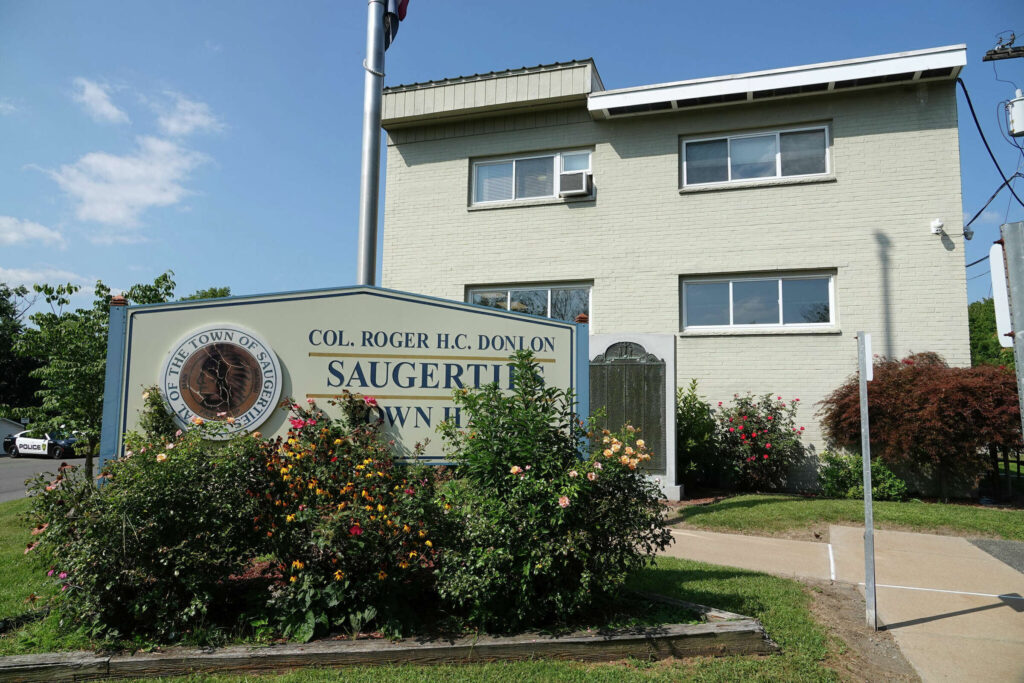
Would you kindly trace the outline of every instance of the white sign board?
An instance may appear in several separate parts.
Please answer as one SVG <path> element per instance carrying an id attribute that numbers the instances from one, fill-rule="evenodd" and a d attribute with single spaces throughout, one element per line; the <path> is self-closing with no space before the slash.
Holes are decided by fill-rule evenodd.
<path id="1" fill-rule="evenodd" d="M 406 455 L 416 443 L 429 442 L 423 459 L 436 462 L 444 459 L 437 427 L 445 419 L 464 420 L 452 399 L 453 390 L 478 388 L 496 381 L 506 391 L 514 386 L 508 358 L 518 349 L 532 350 L 548 385 L 576 390 L 581 417 L 585 419 L 588 399 L 587 326 L 373 287 L 347 288 L 128 307 L 112 307 L 103 443 L 113 447 L 101 457 L 110 457 L 120 451 L 120 435 L 137 427 L 144 387 L 158 386 L 182 426 L 197 416 L 205 420 L 233 418 L 232 432 L 259 431 L 268 438 L 288 433 L 288 414 L 278 403 L 288 397 L 304 405 L 309 398 L 327 410 L 327 400 L 346 392 L 376 400 L 387 431 Z M 116 372 L 117 344 L 122 344 L 120 378 L 109 377 Z M 116 430 L 116 442 L 108 430 Z"/>
<path id="2" fill-rule="evenodd" d="M 1013 347 L 1013 338 L 1007 335 L 1012 330 L 1006 274 L 1003 248 L 1001 244 L 993 244 L 989 253 L 989 261 L 998 339 L 1001 347 L 1008 348 Z"/>

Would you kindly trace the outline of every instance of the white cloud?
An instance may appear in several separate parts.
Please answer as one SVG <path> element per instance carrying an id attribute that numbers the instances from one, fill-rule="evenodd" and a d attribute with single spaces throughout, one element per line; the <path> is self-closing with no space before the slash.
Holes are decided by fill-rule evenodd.
<path id="1" fill-rule="evenodd" d="M 79 220 L 95 222 L 111 227 L 132 228 L 139 226 L 140 215 L 150 208 L 173 206 L 190 193 L 183 184 L 196 167 L 208 160 L 205 155 L 185 148 L 171 141 L 147 136 L 136 138 L 138 149 L 133 153 L 120 156 L 103 152 L 88 153 L 73 164 L 61 166 L 59 170 L 47 172 L 77 204 L 75 214 Z M 111 233 L 100 237 L 97 241 L 139 241 L 137 235 Z"/>
<path id="2" fill-rule="evenodd" d="M 169 105 L 154 102 L 153 107 L 158 113 L 157 123 L 162 131 L 169 136 L 182 136 L 189 135 L 195 132 L 217 132 L 223 130 L 224 125 L 212 112 L 208 104 L 198 101 L 191 100 L 179 93 L 172 91 L 166 91 L 165 95 L 173 102 Z"/>
<path id="3" fill-rule="evenodd" d="M 80 77 L 76 77 L 73 82 L 76 90 L 73 94 L 74 100 L 82 105 L 95 121 L 110 123 L 128 123 L 130 118 L 110 101 L 111 86 L 99 83 Z"/>
<path id="4" fill-rule="evenodd" d="M 39 244 L 56 246 L 62 249 L 66 247 L 66 242 L 61 233 L 38 223 L 9 216 L 0 216 L 0 245 L 10 246 L 22 244 L 33 245 Z"/>
<path id="5" fill-rule="evenodd" d="M 0 115 L 9 115 L 14 113 L 19 110 L 9 99 L 5 98 L 0 98 Z"/>
<path id="6" fill-rule="evenodd" d="M 47 268 L 30 269 L 22 268 L 15 268 L 11 269 L 0 267 L 0 280 L 10 285 L 24 285 L 29 286 L 42 283 L 59 284 L 70 283 L 83 285 L 88 282 L 84 277 L 73 272 L 61 269 Z"/>

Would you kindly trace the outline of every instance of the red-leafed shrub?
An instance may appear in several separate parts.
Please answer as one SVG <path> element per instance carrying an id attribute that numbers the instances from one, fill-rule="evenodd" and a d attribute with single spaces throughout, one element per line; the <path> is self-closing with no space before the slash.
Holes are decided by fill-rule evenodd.
<path id="1" fill-rule="evenodd" d="M 969 368 L 949 367 L 939 355 L 931 352 L 911 355 L 901 360 L 880 358 L 874 364 L 874 380 L 867 385 L 872 456 L 880 458 L 895 470 L 936 480 L 945 497 L 953 487 L 971 487 L 988 468 L 987 445 L 1018 446 L 1020 442 L 1021 422 L 1014 374 L 1003 368 L 987 366 Z M 824 433 L 835 445 L 859 452 L 861 445 L 858 377 L 854 375 L 819 404 Z"/>

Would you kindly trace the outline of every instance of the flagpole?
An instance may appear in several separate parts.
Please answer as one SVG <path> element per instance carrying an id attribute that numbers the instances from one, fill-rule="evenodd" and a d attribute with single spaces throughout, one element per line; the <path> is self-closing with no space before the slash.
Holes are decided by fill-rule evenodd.
<path id="1" fill-rule="evenodd" d="M 381 109 L 384 72 L 384 0 L 368 0 L 366 55 L 364 63 L 364 104 L 359 216 L 358 261 L 358 284 L 374 286 L 376 279 L 376 254 L 378 211 Z"/>

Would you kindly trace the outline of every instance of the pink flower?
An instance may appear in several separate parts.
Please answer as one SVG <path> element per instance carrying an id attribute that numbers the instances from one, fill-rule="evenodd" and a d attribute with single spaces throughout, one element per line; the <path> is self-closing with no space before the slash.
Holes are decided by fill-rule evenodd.
<path id="1" fill-rule="evenodd" d="M 307 403 L 311 405 L 314 403 L 314 399 L 312 398 L 307 398 Z"/>
<path id="2" fill-rule="evenodd" d="M 594 464 L 594 468 L 597 470 L 599 470 L 603 469 L 603 467 L 601 463 L 599 462 L 595 462 Z"/>
<path id="3" fill-rule="evenodd" d="M 510 468 L 510 473 L 514 475 L 518 474 L 522 472 L 522 468 L 517 465 L 515 465 Z"/>
<path id="4" fill-rule="evenodd" d="M 221 411 L 223 412 L 219 412 L 215 415 L 218 417 L 223 417 L 227 415 L 227 412 L 225 411 Z"/>
<path id="5" fill-rule="evenodd" d="M 174 444 L 172 443 L 168 443 L 170 444 L 166 444 L 165 448 L 168 450 L 170 450 L 174 448 Z"/>
<path id="6" fill-rule="evenodd" d="M 783 397 L 781 396 L 777 396 L 777 399 L 781 401 L 782 399 L 783 401 Z"/>
<path id="7" fill-rule="evenodd" d="M 799 398 L 795 398 L 794 400 L 795 402 L 799 402 L 800 400 Z"/>
<path id="8" fill-rule="evenodd" d="M 578 477 L 578 472 L 575 470 L 571 470 L 569 473 L 570 478 L 574 478 Z"/>
<path id="9" fill-rule="evenodd" d="M 363 399 L 365 405 L 372 407 L 377 407 L 378 405 L 376 399 L 370 396 L 364 396 Z"/>
<path id="10" fill-rule="evenodd" d="M 51 577 L 54 575 L 54 571 L 55 570 L 51 569 L 47 572 L 47 576 L 50 577 Z"/>
<path id="11" fill-rule="evenodd" d="M 764 454 L 763 457 L 764 459 L 768 459 L 769 455 L 768 454 Z"/>
<path id="12" fill-rule="evenodd" d="M 724 404 L 720 401 L 718 403 L 719 408 L 720 407 Z"/>
<path id="13" fill-rule="evenodd" d="M 772 419 L 773 421 L 773 416 L 767 416 L 767 420 L 771 421 Z"/>
<path id="14" fill-rule="evenodd" d="M 294 429 L 301 429 L 305 424 L 305 420 L 294 418 L 288 420 Z"/>
<path id="15" fill-rule="evenodd" d="M 414 490 L 410 488 L 406 488 L 404 491 L 404 493 L 408 495 L 412 495 L 414 494 Z"/>
<path id="16" fill-rule="evenodd" d="M 68 575 L 67 574 L 66 572 L 62 572 L 59 574 L 59 578 L 63 580 L 64 579 L 66 579 Z"/>
<path id="17" fill-rule="evenodd" d="M 299 405 L 293 403 L 291 407 L 291 408 L 293 411 L 297 411 L 301 409 Z"/>
<path id="18" fill-rule="evenodd" d="M 363 533 L 363 529 L 358 525 L 354 525 L 349 528 L 349 533 L 354 536 L 358 536 Z"/>
<path id="19" fill-rule="evenodd" d="M 566 496 L 561 496 L 558 501 L 558 504 L 563 508 L 567 508 L 570 504 L 570 499 Z"/>
<path id="20" fill-rule="evenodd" d="M 62 592 L 67 590 L 68 586 L 66 584 L 62 586 L 61 590 Z"/>
<path id="21" fill-rule="evenodd" d="M 802 425 L 800 428 L 799 426 L 799 431 L 804 431 L 805 428 Z"/>
<path id="22" fill-rule="evenodd" d="M 766 448 L 770 449 L 772 444 L 768 443 L 766 444 Z"/>
<path id="23" fill-rule="evenodd" d="M 527 465 L 526 467 L 525 465 L 525 470 L 529 470 L 531 469 L 531 465 Z"/>
<path id="24" fill-rule="evenodd" d="M 182 434 L 183 433 L 181 429 L 178 429 L 175 434 L 175 437 L 180 437 Z"/>
<path id="25" fill-rule="evenodd" d="M 729 428 L 729 432 L 734 432 L 735 430 L 735 428 L 731 427 Z"/>
<path id="26" fill-rule="evenodd" d="M 594 472 L 587 473 L 587 477 L 589 481 L 593 481 L 596 480 L 598 475 Z"/>
<path id="27" fill-rule="evenodd" d="M 316 420 L 310 419 L 306 421 L 306 425 L 308 426 L 312 426 L 316 424 Z"/>

